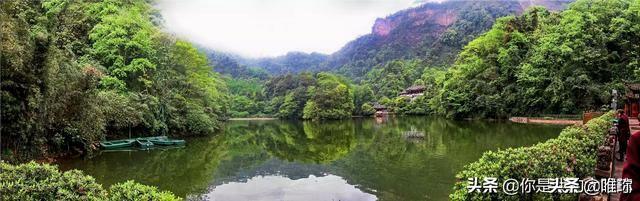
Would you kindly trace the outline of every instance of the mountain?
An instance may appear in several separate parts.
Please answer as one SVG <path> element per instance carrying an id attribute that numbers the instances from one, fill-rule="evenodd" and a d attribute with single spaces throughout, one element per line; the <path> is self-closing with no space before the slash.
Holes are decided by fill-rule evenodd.
<path id="1" fill-rule="evenodd" d="M 348 76 L 359 79 L 375 66 L 397 59 L 424 59 L 428 65 L 443 66 L 451 64 L 464 45 L 489 29 L 497 18 L 509 15 L 520 14 L 525 10 L 533 6 L 542 6 L 553 11 L 564 9 L 572 0 L 560 0 L 546 1 L 536 0 L 524 1 L 502 0 L 472 1 L 459 1 L 453 0 L 440 3 L 427 3 L 417 7 L 400 11 L 384 18 L 380 18 L 376 20 L 371 33 L 360 37 L 350 42 L 338 51 L 332 54 L 324 65 L 325 69 L 334 69 Z"/>
<path id="2" fill-rule="evenodd" d="M 230 76 L 234 78 L 257 78 L 263 80 L 267 78 L 270 73 L 263 68 L 255 67 L 250 67 L 255 65 L 249 65 L 249 60 L 237 55 L 230 53 L 222 52 L 200 46 L 198 47 L 200 51 L 205 52 L 208 59 L 209 59 L 211 66 L 213 66 L 213 70 L 221 74 Z"/>
<path id="3" fill-rule="evenodd" d="M 268 72 L 275 74 L 297 73 L 304 71 L 316 71 L 320 70 L 321 65 L 328 59 L 328 55 L 319 53 L 290 52 L 286 54 L 281 56 L 271 58 L 249 59 L 244 60 L 244 64 L 251 66 L 258 66 L 264 69 Z"/>
<path id="4" fill-rule="evenodd" d="M 335 71 L 352 78 L 358 80 L 376 66 L 398 59 L 423 59 L 428 66 L 447 66 L 453 63 L 456 56 L 467 43 L 491 28 L 497 18 L 509 15 L 518 15 L 528 8 L 535 6 L 542 6 L 552 11 L 563 10 L 572 0 L 524 0 L 520 1 L 508 0 L 490 0 L 480 1 L 458 0 L 451 0 L 440 3 L 426 3 L 419 6 L 403 10 L 383 18 L 378 18 L 372 27 L 371 33 L 361 36 L 347 44 L 336 52 L 329 55 L 314 53 L 291 52 L 282 56 L 270 58 L 251 59 L 229 56 L 221 57 L 234 60 L 236 64 L 259 67 L 272 74 L 296 73 L 306 71 Z M 209 57 L 223 66 L 225 61 L 221 62 L 219 57 Z"/>

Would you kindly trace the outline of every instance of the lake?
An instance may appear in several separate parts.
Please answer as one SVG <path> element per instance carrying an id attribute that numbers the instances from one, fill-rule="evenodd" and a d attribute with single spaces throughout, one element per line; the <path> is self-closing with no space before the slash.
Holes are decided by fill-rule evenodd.
<path id="1" fill-rule="evenodd" d="M 180 196 L 196 200 L 234 201 L 239 200 L 323 200 L 405 200 L 447 200 L 455 180 L 455 176 L 465 165 L 477 160 L 484 151 L 531 145 L 558 136 L 563 126 L 517 124 L 508 122 L 456 121 L 439 118 L 423 117 L 390 117 L 385 118 L 359 118 L 339 121 L 311 122 L 274 120 L 262 121 L 228 121 L 217 135 L 208 137 L 189 138 L 185 147 L 134 151 L 103 152 L 91 158 L 77 158 L 58 162 L 61 170 L 79 169 L 95 177 L 97 181 L 105 186 L 128 180 L 134 180 L 144 184 L 157 186 L 162 190 L 168 190 Z"/>

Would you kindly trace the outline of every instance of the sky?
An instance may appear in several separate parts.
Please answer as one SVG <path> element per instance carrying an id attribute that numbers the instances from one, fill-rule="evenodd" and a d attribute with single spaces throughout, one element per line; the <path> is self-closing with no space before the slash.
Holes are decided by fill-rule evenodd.
<path id="1" fill-rule="evenodd" d="M 418 4 L 415 0 L 159 0 L 157 6 L 160 10 L 165 22 L 164 28 L 168 31 L 198 44 L 218 50 L 235 53 L 247 57 L 269 57 L 282 55 L 290 51 L 315 52 L 329 54 L 338 50 L 348 42 L 362 35 L 369 34 L 376 18 L 386 16 Z"/>
<path id="2" fill-rule="evenodd" d="M 221 200 L 251 200 L 255 201 L 278 200 L 305 200 L 314 201 L 337 200 L 353 200 L 372 201 L 376 200 L 376 196 L 368 193 L 363 192 L 339 176 L 328 174 L 329 175 L 317 177 L 311 174 L 306 178 L 302 178 L 293 180 L 282 176 L 256 176 L 247 180 L 246 182 L 230 182 L 214 187 L 207 195 L 208 198 L 215 198 Z"/>

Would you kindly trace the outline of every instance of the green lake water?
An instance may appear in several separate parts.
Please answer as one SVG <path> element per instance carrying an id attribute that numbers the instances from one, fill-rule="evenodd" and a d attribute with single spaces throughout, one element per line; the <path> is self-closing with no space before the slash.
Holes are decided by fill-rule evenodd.
<path id="1" fill-rule="evenodd" d="M 79 169 L 95 177 L 97 181 L 105 186 L 128 180 L 134 180 L 144 184 L 157 186 L 162 190 L 169 190 L 179 196 L 191 199 L 224 201 L 259 200 L 320 200 L 324 201 L 339 200 L 347 201 L 372 200 L 447 200 L 455 180 L 455 174 L 467 164 L 477 160 L 484 151 L 531 145 L 557 136 L 563 127 L 558 126 L 517 124 L 508 122 L 458 121 L 425 117 L 391 117 L 383 119 L 365 118 L 339 121 L 311 122 L 271 120 L 265 121 L 229 121 L 219 133 L 212 137 L 189 138 L 184 148 L 160 149 L 137 151 L 103 152 L 92 158 L 77 158 L 59 162 L 61 170 Z M 409 137 L 412 135 L 425 135 L 422 138 Z"/>

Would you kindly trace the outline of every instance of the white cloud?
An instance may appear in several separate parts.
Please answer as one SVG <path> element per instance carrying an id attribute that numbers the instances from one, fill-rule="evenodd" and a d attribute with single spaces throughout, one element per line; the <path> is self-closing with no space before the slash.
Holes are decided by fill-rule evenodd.
<path id="1" fill-rule="evenodd" d="M 328 0 L 322 1 L 300 0 L 184 0 L 160 0 L 158 4 L 166 24 L 167 29 L 190 40 L 212 48 L 238 53 L 245 56 L 257 57 L 281 55 L 291 51 L 331 53 L 337 50 L 349 41 L 359 36 L 369 33 L 374 22 L 377 17 L 383 17 L 414 5 L 414 0 Z"/>
<path id="2" fill-rule="evenodd" d="M 255 201 L 278 200 L 301 200 L 314 201 L 337 200 L 357 200 L 370 201 L 377 200 L 376 196 L 368 193 L 363 192 L 352 185 L 348 184 L 346 180 L 338 176 L 330 175 L 318 177 L 311 175 L 307 178 L 303 178 L 295 180 L 280 176 L 257 176 L 247 180 L 246 182 L 231 182 L 217 186 L 205 195 L 210 199 L 222 201 L 233 200 L 250 200 Z"/>

